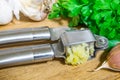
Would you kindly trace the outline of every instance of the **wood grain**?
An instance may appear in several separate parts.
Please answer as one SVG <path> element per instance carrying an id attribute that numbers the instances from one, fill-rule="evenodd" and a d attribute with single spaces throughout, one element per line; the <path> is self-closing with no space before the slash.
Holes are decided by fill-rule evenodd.
<path id="1" fill-rule="evenodd" d="M 97 51 L 97 56 L 93 59 L 88 61 L 87 63 L 81 64 L 77 66 L 73 66 L 67 65 L 64 64 L 64 60 L 61 60 L 61 59 L 40 63 L 33 64 L 29 65 L 18 66 L 9 68 L 1 69 L 0 70 L 0 80 L 120 80 L 120 74 L 119 72 L 115 72 L 108 70 L 103 69 L 96 72 L 92 72 L 101 62 L 101 61 L 105 59 L 103 52 L 104 51 L 99 51 L 98 53 Z M 46 19 L 43 21 L 39 22 L 35 22 L 31 21 L 28 19 L 22 18 L 21 21 L 18 21 L 14 19 L 11 23 L 5 26 L 0 26 L 0 30 L 6 30 L 19 28 L 36 27 L 43 26 L 56 27 L 63 26 L 67 26 L 67 20 L 56 20 L 54 21 Z"/>

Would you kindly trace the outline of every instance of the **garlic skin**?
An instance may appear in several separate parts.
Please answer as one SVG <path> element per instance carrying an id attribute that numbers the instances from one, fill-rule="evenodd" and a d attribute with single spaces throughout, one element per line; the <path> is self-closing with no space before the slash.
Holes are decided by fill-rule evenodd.
<path id="1" fill-rule="evenodd" d="M 110 51 L 106 61 L 104 61 L 102 65 L 95 70 L 93 71 L 97 71 L 103 68 L 109 69 L 115 71 L 120 71 L 120 44 L 117 45 Z"/>
<path id="2" fill-rule="evenodd" d="M 118 69 L 120 70 L 120 44 L 119 44 L 113 48 L 110 52 L 110 54 L 107 59 L 108 61 L 109 66 L 113 68 Z"/>
<path id="3" fill-rule="evenodd" d="M 54 0 L 8 0 L 8 2 L 12 8 L 12 9 L 17 20 L 20 20 L 20 12 L 25 16 L 29 18 L 34 21 L 40 21 L 46 18 L 48 13 L 47 9 L 48 10 L 49 10 L 54 2 L 56 1 Z"/>
<path id="4" fill-rule="evenodd" d="M 20 21 L 20 11 L 21 5 L 19 1 L 20 0 L 7 0 L 7 1 L 11 8 L 13 12 L 13 13 L 18 21 L 19 19 Z"/>
<path id="5" fill-rule="evenodd" d="M 48 14 L 44 12 L 44 5 L 42 5 L 43 1 L 39 3 L 39 1 L 37 4 L 37 0 L 35 4 L 35 0 L 33 4 L 32 1 L 33 0 L 20 0 L 20 2 L 22 6 L 21 5 L 21 10 L 20 11 L 26 16 L 35 21 L 39 21 L 44 19 L 47 15 Z"/>
<path id="6" fill-rule="evenodd" d="M 97 71 L 101 69 L 109 69 L 115 71 L 120 71 L 120 69 L 112 68 L 107 61 L 104 61 L 102 65 L 93 71 Z"/>
<path id="7" fill-rule="evenodd" d="M 12 21 L 13 17 L 12 9 L 10 7 L 6 0 L 0 0 L 0 25 L 4 25 L 10 23 Z"/>

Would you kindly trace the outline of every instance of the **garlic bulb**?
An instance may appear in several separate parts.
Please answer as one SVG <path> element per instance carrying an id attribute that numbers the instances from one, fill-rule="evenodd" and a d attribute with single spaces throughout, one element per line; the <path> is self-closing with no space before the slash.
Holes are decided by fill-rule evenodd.
<path id="1" fill-rule="evenodd" d="M 9 5 L 6 0 L 0 0 L 0 25 L 4 25 L 7 24 L 12 21 L 13 17 L 12 9 L 9 7 Z"/>
<path id="2" fill-rule="evenodd" d="M 94 71 L 96 71 L 101 69 L 104 68 L 110 69 L 116 71 L 120 71 L 120 44 L 117 45 L 110 51 L 106 61 L 99 67 Z"/>
<path id="3" fill-rule="evenodd" d="M 19 15 L 20 12 L 24 14 L 22 15 L 24 15 L 29 18 L 35 21 L 39 21 L 44 19 L 44 17 L 45 19 L 48 13 L 48 11 L 47 10 L 51 8 L 52 4 L 56 1 L 54 0 L 8 0 L 8 2 L 11 6 L 13 10 L 14 14 L 19 21 L 20 17 L 20 13 Z"/>

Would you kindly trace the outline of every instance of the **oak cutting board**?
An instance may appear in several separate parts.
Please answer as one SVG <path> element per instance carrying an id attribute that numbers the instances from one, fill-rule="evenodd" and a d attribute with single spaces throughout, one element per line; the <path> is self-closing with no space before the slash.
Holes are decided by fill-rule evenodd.
<path id="1" fill-rule="evenodd" d="M 98 67 L 105 58 L 103 52 L 104 51 L 99 51 L 94 59 L 91 60 L 86 63 L 78 65 L 79 66 L 74 66 L 66 65 L 64 64 L 64 60 L 60 59 L 61 60 L 56 60 L 40 63 L 33 64 L 29 65 L 18 66 L 9 68 L 1 69 L 0 70 L 0 80 L 120 80 L 120 74 L 119 72 L 115 72 L 108 70 L 103 69 L 96 72 L 92 72 L 94 69 Z M 46 19 L 43 21 L 39 22 L 35 22 L 31 21 L 28 19 L 22 18 L 21 21 L 18 21 L 14 19 L 11 23 L 5 26 L 0 26 L 0 31 L 5 30 L 7 30 L 19 28 L 25 28 L 34 27 L 45 26 L 54 27 L 67 26 L 67 21 L 65 20 L 61 20 L 51 21 L 47 19 Z"/>

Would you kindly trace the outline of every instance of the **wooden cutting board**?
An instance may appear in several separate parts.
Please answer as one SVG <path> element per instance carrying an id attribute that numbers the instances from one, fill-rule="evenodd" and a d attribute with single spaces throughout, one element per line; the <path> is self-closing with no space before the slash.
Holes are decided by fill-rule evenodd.
<path id="1" fill-rule="evenodd" d="M 120 80 L 120 74 L 119 72 L 115 72 L 108 70 L 103 69 L 96 72 L 93 72 L 94 69 L 98 67 L 105 58 L 104 55 L 103 51 L 99 51 L 94 59 L 90 60 L 87 62 L 83 64 L 81 64 L 77 66 L 73 66 L 64 64 L 64 60 L 60 59 L 46 62 L 33 64 L 29 65 L 18 66 L 9 68 L 1 69 L 0 70 L 0 80 Z M 47 19 L 46 19 L 43 21 L 39 22 L 35 22 L 31 21 L 28 19 L 22 18 L 21 21 L 18 21 L 14 19 L 11 23 L 5 26 L 0 26 L 0 31 L 5 30 L 7 30 L 19 28 L 25 28 L 34 27 L 45 26 L 54 27 L 67 26 L 67 20 L 59 20 L 51 21 Z"/>

